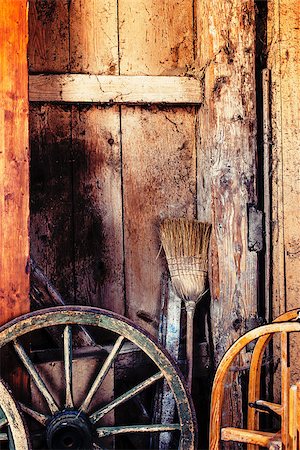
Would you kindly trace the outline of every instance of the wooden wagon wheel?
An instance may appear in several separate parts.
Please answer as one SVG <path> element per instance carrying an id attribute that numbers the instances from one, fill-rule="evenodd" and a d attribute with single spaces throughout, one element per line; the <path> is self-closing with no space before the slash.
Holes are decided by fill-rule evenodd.
<path id="1" fill-rule="evenodd" d="M 0 348 L 11 344 L 38 390 L 46 401 L 49 413 L 45 414 L 27 405 L 21 405 L 23 411 L 43 427 L 49 449 L 69 449 L 76 448 L 80 449 L 101 448 L 101 438 L 126 433 L 140 433 L 175 432 L 179 434 L 178 441 L 179 448 L 184 450 L 196 448 L 196 425 L 193 407 L 182 376 L 163 348 L 142 330 L 126 319 L 111 312 L 92 307 L 69 306 L 51 308 L 24 315 L 14 320 L 0 328 Z M 78 405 L 73 403 L 72 380 L 72 329 L 77 325 L 88 327 L 94 327 L 114 333 L 114 343 L 110 352 L 99 369 L 95 379 L 91 381 L 89 389 L 83 402 Z M 166 380 L 172 390 L 177 407 L 178 419 L 173 423 L 120 425 L 111 427 L 99 426 L 99 420 L 104 416 L 116 408 L 153 385 L 160 380 Z M 135 345 L 151 359 L 155 367 L 155 371 L 147 378 L 108 403 L 89 412 L 89 407 L 94 396 L 117 357 L 125 341 L 129 341 Z M 65 381 L 65 399 L 62 405 L 58 404 L 53 395 L 25 350 L 21 342 L 21 337 L 33 331 L 43 329 L 48 327 L 62 327 L 63 367 L 62 377 Z"/>
<path id="2" fill-rule="evenodd" d="M 0 442 L 7 443 L 9 450 L 30 450 L 31 448 L 26 427 L 18 406 L 4 382 L 0 378 Z"/>

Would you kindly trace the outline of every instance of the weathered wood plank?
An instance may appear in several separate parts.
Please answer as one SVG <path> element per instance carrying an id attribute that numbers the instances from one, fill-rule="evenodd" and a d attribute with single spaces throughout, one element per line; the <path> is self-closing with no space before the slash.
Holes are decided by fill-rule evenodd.
<path id="1" fill-rule="evenodd" d="M 1 37 L 0 48 L 0 174 L 1 181 L 0 186 L 0 320 L 1 324 L 29 310 L 29 269 L 28 265 L 29 251 L 29 233 L 28 229 L 29 213 L 29 164 L 28 141 L 28 113 L 27 40 L 28 36 L 27 25 L 27 2 L 22 0 L 2 3 L 0 10 L 0 33 Z"/>
<path id="2" fill-rule="evenodd" d="M 72 113 L 72 140 L 74 164 L 74 194 L 73 198 L 74 206 L 74 235 L 75 253 L 76 299 L 77 303 L 98 306 L 124 314 L 123 242 L 122 217 L 121 172 L 120 137 L 119 132 L 120 123 L 119 116 L 119 108 L 115 106 L 106 108 L 95 107 L 89 108 L 74 107 Z"/>
<path id="3" fill-rule="evenodd" d="M 66 107 L 50 105 L 37 105 L 31 106 L 30 123 L 31 167 L 31 223 L 30 227 L 31 245 L 31 253 L 36 262 L 42 267 L 44 272 L 66 301 L 69 304 L 74 299 L 73 259 L 73 252 L 72 247 L 73 243 L 72 192 L 72 168 L 73 164 L 71 150 L 71 110 Z"/>
<path id="4" fill-rule="evenodd" d="M 130 108 L 122 108 L 122 134 L 124 209 L 125 268 L 126 298 L 129 317 L 144 326 L 153 334 L 157 332 L 160 304 L 160 280 L 162 272 L 165 268 L 161 257 L 156 258 L 160 247 L 159 236 L 159 225 L 162 219 L 168 216 L 175 217 L 193 217 L 195 213 L 196 173 L 196 167 L 194 133 L 194 108 L 169 108 L 161 111 L 158 107 L 146 108 L 134 107 Z M 142 319 L 147 317 L 148 323 Z"/>
<path id="5" fill-rule="evenodd" d="M 111 86 L 102 85 L 102 76 L 76 75 L 69 76 L 62 80 L 60 86 L 54 83 L 54 92 L 56 96 L 62 91 L 61 100 L 66 100 L 65 94 L 69 89 L 71 96 L 70 101 L 90 103 L 90 108 L 72 105 L 72 143 L 74 163 L 73 184 L 74 246 L 74 264 L 76 303 L 81 304 L 88 304 L 109 309 L 122 314 L 124 310 L 123 239 L 122 222 L 120 128 L 119 107 L 100 108 L 91 104 L 95 102 L 110 101 L 112 97 Z M 83 74 L 103 74 L 106 81 L 110 75 L 119 73 L 118 60 L 118 33 L 117 2 L 113 0 L 73 0 L 70 5 L 70 63 L 71 71 Z"/>
<path id="6" fill-rule="evenodd" d="M 69 68 L 69 0 L 29 0 L 29 46 L 28 50 L 29 66 L 30 73 L 40 72 L 49 73 L 57 73 L 67 72 Z"/>
<path id="7" fill-rule="evenodd" d="M 66 75 L 35 75 L 30 76 L 29 90 L 30 101 L 35 102 L 45 101 L 50 102 L 73 102 L 96 103 L 173 103 L 198 104 L 202 102 L 201 94 L 200 83 L 197 79 L 189 77 L 145 76 L 106 76 L 71 74 Z"/>
<path id="8" fill-rule="evenodd" d="M 23 0 L 17 0 L 13 2 L 3 2 L 0 9 L 0 139 L 0 285 L 0 324 L 6 323 L 11 319 L 29 311 L 30 306 L 29 295 L 29 232 L 28 228 L 29 216 L 29 163 L 28 140 L 28 80 L 27 53 L 28 26 L 27 19 L 27 3 Z M 3 354 L 1 360 L 2 366 L 5 370 L 4 376 L 8 376 L 9 382 L 24 399 L 24 394 L 27 390 L 28 377 L 13 356 Z"/>
<path id="9" fill-rule="evenodd" d="M 300 269 L 300 241 L 299 237 L 300 219 L 300 168 L 299 141 L 300 137 L 299 116 L 299 110 L 300 94 L 299 90 L 300 78 L 300 17 L 299 2 L 295 0 L 283 0 L 277 1 L 271 0 L 268 5 L 268 44 L 269 48 L 268 61 L 268 66 L 271 71 L 271 96 L 272 100 L 271 109 L 272 139 L 272 214 L 273 274 L 272 278 L 273 308 L 274 317 L 285 311 L 299 306 L 300 281 L 298 276 Z M 291 342 L 291 377 L 293 383 L 297 381 L 300 368 L 298 355 L 299 343 L 299 338 L 293 338 Z"/>
<path id="10" fill-rule="evenodd" d="M 167 0 L 150 0 L 146 2 L 142 0 L 118 0 L 119 10 L 120 38 L 120 75 L 183 75 L 188 72 L 193 64 L 194 57 L 193 52 L 193 0 L 179 0 L 171 2 Z"/>
<path id="11" fill-rule="evenodd" d="M 118 75 L 118 35 L 117 12 L 117 0 L 73 0 L 70 4 L 70 72 Z"/>
<path id="12" fill-rule="evenodd" d="M 198 32 L 197 65 L 203 81 L 204 97 L 204 104 L 199 113 L 198 188 L 198 219 L 205 221 L 212 221 L 211 259 L 212 271 L 210 278 L 211 297 L 211 316 L 215 364 L 219 362 L 226 350 L 238 336 L 247 329 L 247 322 L 257 311 L 257 258 L 255 253 L 249 253 L 247 245 L 247 203 L 256 203 L 255 185 L 256 129 L 254 54 L 254 40 L 255 18 L 253 0 L 224 2 L 217 0 L 197 1 L 197 24 Z M 226 404 L 224 411 L 224 424 L 234 426 L 241 424 L 242 414 L 239 380 L 239 372 L 232 372 L 229 382 L 230 391 L 225 392 Z"/>
<path id="13" fill-rule="evenodd" d="M 168 107 L 164 110 L 156 107 L 146 108 L 128 108 L 121 106 L 121 119 L 123 168 L 125 263 L 126 303 L 128 316 L 145 327 L 153 334 L 157 333 L 160 304 L 160 279 L 166 268 L 161 257 L 157 259 L 157 254 L 160 246 L 158 228 L 161 220 L 167 216 L 177 217 L 184 216 L 193 217 L 195 213 L 196 178 L 194 133 L 195 129 L 194 118 L 195 112 L 194 108 L 173 108 Z M 146 3 L 142 1 L 119 0 L 119 19 L 120 27 L 119 42 L 120 74 L 124 76 L 161 76 L 156 78 L 157 82 L 163 82 L 162 76 L 171 76 L 165 80 L 170 82 L 174 76 L 189 74 L 194 61 L 193 44 L 193 2 L 189 0 L 170 2 L 163 0 L 151 0 Z M 199 82 L 192 79 L 188 83 L 195 83 L 194 103 L 199 97 Z M 184 83 L 187 78 L 174 78 L 175 83 Z M 162 85 L 160 91 L 164 94 L 170 90 Z M 159 98 L 159 102 L 174 101 L 169 98 Z"/>

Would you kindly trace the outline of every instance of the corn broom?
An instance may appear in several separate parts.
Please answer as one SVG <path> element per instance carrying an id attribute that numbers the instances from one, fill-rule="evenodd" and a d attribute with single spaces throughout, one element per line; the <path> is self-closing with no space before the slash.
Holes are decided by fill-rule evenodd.
<path id="1" fill-rule="evenodd" d="M 200 222 L 196 220 L 180 219 L 165 219 L 161 225 L 160 232 L 161 241 L 165 252 L 172 283 L 179 297 L 184 301 L 187 315 L 186 351 L 188 366 L 188 373 L 187 380 L 190 391 L 192 387 L 193 361 L 193 328 L 194 316 L 196 305 L 200 300 L 206 291 L 208 264 L 208 251 L 211 229 L 211 224 Z"/>

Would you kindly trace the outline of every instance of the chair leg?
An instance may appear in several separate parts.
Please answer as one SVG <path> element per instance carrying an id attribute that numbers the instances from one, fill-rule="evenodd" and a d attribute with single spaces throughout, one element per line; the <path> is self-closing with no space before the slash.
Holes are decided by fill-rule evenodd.
<path id="1" fill-rule="evenodd" d="M 281 335 L 281 402 L 283 410 L 282 409 L 281 432 L 281 436 L 283 447 L 285 450 L 289 449 L 289 411 L 289 402 L 290 394 L 289 396 L 290 386 L 290 378 L 289 355 L 289 337 L 287 332 L 282 332 Z"/>

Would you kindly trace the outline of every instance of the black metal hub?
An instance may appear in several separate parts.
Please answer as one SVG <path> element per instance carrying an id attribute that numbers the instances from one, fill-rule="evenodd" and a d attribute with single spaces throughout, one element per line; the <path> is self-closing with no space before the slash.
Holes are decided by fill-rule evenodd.
<path id="1" fill-rule="evenodd" d="M 46 437 L 48 448 L 52 450 L 76 449 L 81 450 L 87 450 L 92 449 L 92 429 L 91 424 L 88 418 L 84 413 L 74 410 L 66 410 L 56 414 L 47 425 Z"/>

